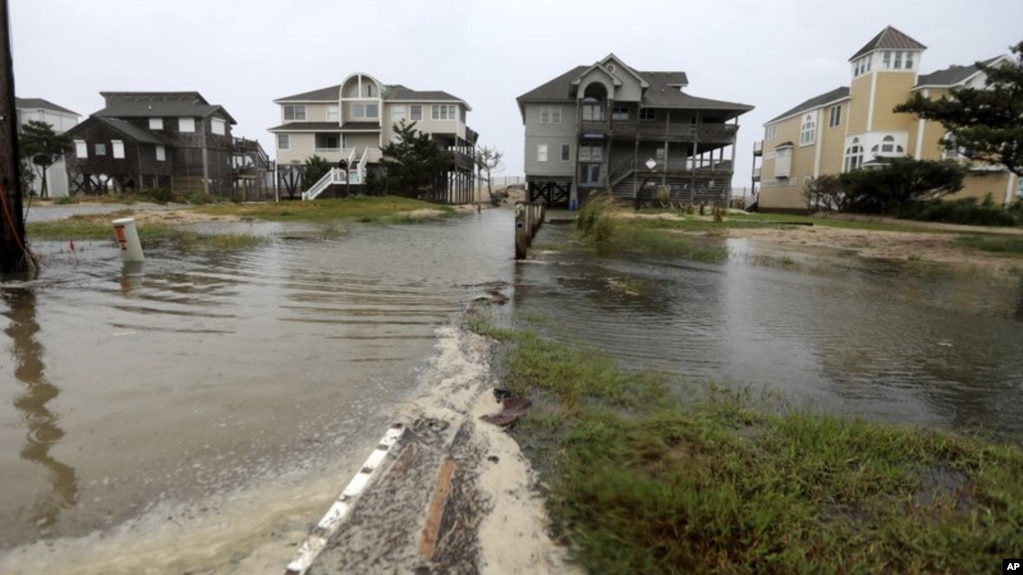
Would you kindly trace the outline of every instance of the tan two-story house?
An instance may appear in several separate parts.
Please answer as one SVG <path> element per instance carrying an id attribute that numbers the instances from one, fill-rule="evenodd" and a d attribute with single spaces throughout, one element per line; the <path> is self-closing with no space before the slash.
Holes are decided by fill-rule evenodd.
<path id="1" fill-rule="evenodd" d="M 915 115 L 895 113 L 893 109 L 917 92 L 935 100 L 956 87 L 984 87 L 985 75 L 976 65 L 954 66 L 928 74 L 918 73 L 926 46 L 889 25 L 850 58 L 851 83 L 806 100 L 765 123 L 764 140 L 754 144 L 754 189 L 759 189 L 759 208 L 769 211 L 807 210 L 804 188 L 812 179 L 825 174 L 837 174 L 877 164 L 887 157 L 911 157 L 929 160 L 961 158 L 955 151 L 946 151 L 943 141 L 947 134 L 940 123 L 922 120 Z M 963 189 L 948 198 L 983 197 L 989 194 L 996 203 L 1005 204 L 1012 202 L 1018 193 L 1020 179 L 1003 167 L 972 163 Z M 984 60 L 985 65 L 998 65 L 1007 55 Z"/>
<path id="2" fill-rule="evenodd" d="M 573 207 L 598 190 L 610 190 L 617 199 L 640 201 L 662 196 L 681 202 L 725 205 L 730 193 L 739 116 L 754 108 L 748 105 L 691 96 L 686 90 L 690 81 L 683 71 L 636 71 L 612 53 L 596 63 L 576 67 L 516 98 L 525 128 L 524 148 L 528 200 L 544 202 L 549 205 Z"/>
<path id="3" fill-rule="evenodd" d="M 431 199 L 448 203 L 469 203 L 472 199 L 474 151 L 478 136 L 466 123 L 466 117 L 471 108 L 464 100 L 443 91 L 417 91 L 401 85 L 384 84 L 365 72 L 347 76 L 340 84 L 273 100 L 280 108 L 281 124 L 268 130 L 275 135 L 279 185 L 285 188 L 298 186 L 307 200 L 329 191 L 341 189 L 338 183 L 346 183 L 346 174 L 335 169 L 320 182 L 301 181 L 302 164 L 313 155 L 325 158 L 333 167 L 343 160 L 347 169 L 347 186 L 365 185 L 367 176 L 381 167 L 381 149 L 395 137 L 394 126 L 402 122 L 415 124 L 415 129 L 429 135 L 442 147 L 451 152 L 452 162 L 440 188 L 430 192 Z"/>

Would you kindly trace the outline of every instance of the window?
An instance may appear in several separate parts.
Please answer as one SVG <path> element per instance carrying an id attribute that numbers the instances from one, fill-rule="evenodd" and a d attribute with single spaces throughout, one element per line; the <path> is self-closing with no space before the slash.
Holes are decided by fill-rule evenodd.
<path id="1" fill-rule="evenodd" d="M 379 105 L 375 103 L 353 103 L 352 105 L 353 119 L 357 120 L 376 119 L 379 117 Z"/>
<path id="2" fill-rule="evenodd" d="M 440 105 L 432 105 L 431 116 L 433 120 L 452 120 L 457 119 L 457 106 L 452 104 L 444 104 Z"/>
<path id="3" fill-rule="evenodd" d="M 626 107 L 620 106 L 616 106 L 612 108 L 612 120 L 630 120 L 630 110 Z"/>
<path id="4" fill-rule="evenodd" d="M 871 55 L 867 55 L 859 59 L 854 62 L 854 76 L 858 76 L 870 71 L 871 67 Z"/>
<path id="5" fill-rule="evenodd" d="M 790 177 L 791 170 L 792 148 L 790 144 L 786 143 L 783 147 L 776 149 L 774 155 L 774 177 L 777 179 L 786 179 Z"/>
<path id="6" fill-rule="evenodd" d="M 77 158 L 82 159 L 86 159 L 88 156 L 88 148 L 87 143 L 83 140 L 74 140 L 75 148 L 75 154 Z"/>
<path id="7" fill-rule="evenodd" d="M 581 168 L 582 184 L 587 185 L 599 185 L 601 182 L 602 164 L 584 164 Z"/>
<path id="8" fill-rule="evenodd" d="M 844 167 L 844 171 L 847 172 L 858 169 L 862 165 L 863 157 L 863 148 L 860 144 L 858 138 L 853 138 L 852 142 L 845 152 Z"/>
<path id="9" fill-rule="evenodd" d="M 905 69 L 909 70 L 913 69 L 913 52 L 905 52 Z"/>
<path id="10" fill-rule="evenodd" d="M 326 108 L 326 120 L 334 122 L 339 121 L 339 107 L 336 105 L 328 105 Z"/>
<path id="11" fill-rule="evenodd" d="M 803 146 L 813 144 L 815 139 L 815 122 L 812 114 L 807 114 L 802 121 L 800 133 L 800 145 Z"/>
<path id="12" fill-rule="evenodd" d="M 765 140 L 769 140 L 777 137 L 777 125 L 773 124 L 765 127 Z"/>
<path id="13" fill-rule="evenodd" d="M 603 150 L 600 145 L 581 145 L 579 149 L 579 160 L 587 162 L 602 162 Z"/>
<path id="14" fill-rule="evenodd" d="M 315 147 L 317 150 L 328 151 L 335 151 L 340 149 L 340 134 L 321 133 L 315 134 Z"/>
<path id="15" fill-rule="evenodd" d="M 125 159 L 125 151 L 123 141 L 118 140 L 114 140 L 112 143 L 112 152 L 113 158 L 118 159 Z"/>
<path id="16" fill-rule="evenodd" d="M 883 69 L 891 69 L 891 59 L 892 51 L 883 51 Z"/>
<path id="17" fill-rule="evenodd" d="M 195 132 L 195 118 L 179 118 L 179 131 L 183 133 L 188 133 Z"/>
<path id="18" fill-rule="evenodd" d="M 163 118 L 149 118 L 149 129 L 154 130 L 163 130 L 164 126 L 163 125 Z"/>
<path id="19" fill-rule="evenodd" d="M 105 143 L 97 143 L 94 148 L 95 156 L 106 156 L 106 147 Z"/>
<path id="20" fill-rule="evenodd" d="M 894 137 L 890 135 L 883 137 L 881 148 L 881 153 L 890 153 L 894 152 Z"/>
<path id="21" fill-rule="evenodd" d="M 419 121 L 423 119 L 423 109 L 422 105 L 410 105 L 410 121 Z"/>
<path id="22" fill-rule="evenodd" d="M 284 105 L 283 107 L 284 121 L 306 121 L 306 107 L 303 105 Z"/>
<path id="23" fill-rule="evenodd" d="M 278 150 L 290 150 L 290 134 L 277 134 L 277 146 Z"/>
<path id="24" fill-rule="evenodd" d="M 604 103 L 600 98 L 591 95 L 584 98 L 582 102 L 582 120 L 599 122 L 604 120 L 605 108 Z"/>
<path id="25" fill-rule="evenodd" d="M 537 162 L 546 162 L 548 153 L 548 144 L 539 144 L 537 148 Z"/>
<path id="26" fill-rule="evenodd" d="M 903 52 L 894 52 L 894 61 L 893 65 L 894 69 L 902 69 Z"/>
<path id="27" fill-rule="evenodd" d="M 561 162 L 567 162 L 571 161 L 571 145 L 566 143 L 561 145 Z"/>
<path id="28" fill-rule="evenodd" d="M 836 127 L 840 126 L 841 122 L 842 105 L 834 105 L 829 110 L 829 127 Z"/>
<path id="29" fill-rule="evenodd" d="M 639 119 L 645 121 L 656 120 L 656 110 L 651 108 L 643 108 L 639 110 Z"/>
<path id="30" fill-rule="evenodd" d="M 655 150 L 655 154 L 654 159 L 659 163 L 664 161 L 665 155 L 665 150 L 664 146 L 658 146 Z"/>
<path id="31" fill-rule="evenodd" d="M 540 124 L 561 124 L 562 120 L 562 111 L 560 106 L 541 106 L 540 107 Z"/>
<path id="32" fill-rule="evenodd" d="M 156 161 L 166 161 L 166 151 L 164 145 L 157 145 L 155 149 Z"/>
<path id="33" fill-rule="evenodd" d="M 211 132 L 216 135 L 226 135 L 226 123 L 223 119 L 217 118 L 211 118 Z"/>
<path id="34" fill-rule="evenodd" d="M 391 108 L 391 124 L 396 125 L 401 123 L 405 121 L 405 105 L 396 105 Z"/>

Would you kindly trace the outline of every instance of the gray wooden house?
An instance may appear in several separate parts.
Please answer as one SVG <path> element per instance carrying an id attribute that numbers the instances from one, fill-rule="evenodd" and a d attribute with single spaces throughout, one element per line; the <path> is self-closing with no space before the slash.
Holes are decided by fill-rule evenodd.
<path id="1" fill-rule="evenodd" d="M 67 132 L 75 145 L 66 158 L 71 193 L 88 193 L 161 188 L 183 193 L 200 192 L 227 197 L 233 193 L 235 174 L 235 142 L 230 128 L 237 123 L 222 106 L 209 104 L 198 92 L 102 92 L 106 106 Z"/>
<path id="2" fill-rule="evenodd" d="M 639 201 L 650 200 L 661 195 L 672 201 L 726 205 L 730 191 L 739 116 L 754 108 L 744 104 L 703 98 L 688 94 L 688 75 L 681 71 L 638 71 L 612 54 L 592 65 L 575 67 L 517 98 L 525 129 L 525 169 L 528 199 L 566 207 L 600 190 L 609 190 L 616 198 Z"/>

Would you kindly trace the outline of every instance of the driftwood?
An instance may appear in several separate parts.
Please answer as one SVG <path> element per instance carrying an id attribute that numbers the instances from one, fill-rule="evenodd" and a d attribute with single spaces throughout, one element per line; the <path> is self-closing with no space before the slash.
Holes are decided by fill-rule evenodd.
<path id="1" fill-rule="evenodd" d="M 531 399 L 520 397 L 503 397 L 502 402 L 503 409 L 495 414 L 489 414 L 481 416 L 481 420 L 503 427 L 510 425 L 525 415 L 531 405 Z"/>

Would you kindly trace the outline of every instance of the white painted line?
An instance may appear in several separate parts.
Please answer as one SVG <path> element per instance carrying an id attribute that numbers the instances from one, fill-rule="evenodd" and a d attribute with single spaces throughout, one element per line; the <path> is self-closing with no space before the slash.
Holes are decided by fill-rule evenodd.
<path id="1" fill-rule="evenodd" d="M 371 455 L 367 459 L 363 466 L 338 497 L 300 548 L 293 560 L 288 565 L 284 575 L 304 575 L 325 546 L 329 538 L 336 532 L 354 504 L 354 500 L 362 493 L 391 450 L 398 442 L 405 432 L 405 427 L 401 424 L 394 424 L 386 433 Z"/>

